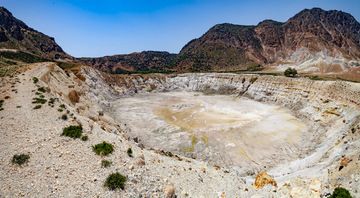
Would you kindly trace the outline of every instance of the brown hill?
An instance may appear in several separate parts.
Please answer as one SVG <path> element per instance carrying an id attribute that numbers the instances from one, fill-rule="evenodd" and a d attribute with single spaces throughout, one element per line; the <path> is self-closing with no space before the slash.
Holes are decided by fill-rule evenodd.
<path id="1" fill-rule="evenodd" d="M 216 25 L 199 38 L 191 41 L 183 47 L 178 57 L 177 64 L 179 69 L 184 70 L 204 71 L 213 70 L 243 70 L 252 69 L 258 65 L 266 65 L 287 63 L 291 63 L 299 65 L 306 61 L 322 61 L 326 62 L 327 58 L 346 59 L 345 63 L 347 61 L 360 59 L 360 24 L 349 14 L 337 10 L 325 11 L 319 8 L 305 9 L 284 23 L 268 20 L 262 22 L 255 26 L 246 26 L 230 24 L 222 24 Z M 319 60 L 319 57 L 324 58 L 324 60 Z"/>
<path id="2" fill-rule="evenodd" d="M 4 50 L 5 49 L 13 49 L 18 50 L 32 54 L 44 58 L 53 60 L 58 59 L 70 58 L 72 57 L 65 53 L 59 45 L 55 42 L 54 38 L 48 36 L 29 27 L 23 22 L 14 17 L 6 8 L 0 6 L 0 48 Z"/>

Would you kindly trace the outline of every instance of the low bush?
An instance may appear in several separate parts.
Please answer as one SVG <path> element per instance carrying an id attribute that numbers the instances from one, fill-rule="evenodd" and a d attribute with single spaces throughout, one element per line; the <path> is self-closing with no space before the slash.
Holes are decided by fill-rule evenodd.
<path id="1" fill-rule="evenodd" d="M 82 142 L 83 141 L 87 141 L 88 140 L 88 136 L 86 135 L 85 135 L 81 137 Z"/>
<path id="2" fill-rule="evenodd" d="M 28 162 L 30 158 L 30 156 L 26 154 L 17 154 L 15 155 L 14 155 L 12 159 L 12 163 L 15 164 L 20 165 L 20 166 Z"/>
<path id="3" fill-rule="evenodd" d="M 82 134 L 82 127 L 80 126 L 68 126 L 70 127 L 65 127 L 63 130 L 62 136 L 65 136 L 73 138 L 73 139 L 80 138 Z"/>
<path id="4" fill-rule="evenodd" d="M 121 189 L 124 190 L 126 181 L 127 179 L 126 177 L 117 172 L 109 175 L 106 180 L 104 186 L 111 190 Z"/>
<path id="5" fill-rule="evenodd" d="M 38 83 L 39 79 L 37 77 L 33 77 L 32 79 L 34 84 Z"/>
<path id="6" fill-rule="evenodd" d="M 48 101 L 46 99 L 42 98 L 33 98 L 33 99 L 32 103 L 35 104 L 44 104 Z"/>
<path id="7" fill-rule="evenodd" d="M 43 87 L 39 87 L 37 90 L 40 92 L 45 93 L 46 91 L 47 90 Z"/>
<path id="8" fill-rule="evenodd" d="M 68 118 L 66 114 L 63 114 L 61 117 L 62 120 L 67 120 Z"/>
<path id="9" fill-rule="evenodd" d="M 32 109 L 40 109 L 42 106 L 43 105 L 37 105 Z"/>
<path id="10" fill-rule="evenodd" d="M 297 74 L 297 70 L 294 68 L 289 68 L 291 67 L 287 68 L 284 72 L 284 75 L 287 77 L 295 77 Z"/>
<path id="11" fill-rule="evenodd" d="M 101 167 L 106 168 L 110 166 L 111 166 L 112 162 L 107 160 L 102 160 L 101 163 Z"/>
<path id="12" fill-rule="evenodd" d="M 93 151 L 98 155 L 106 156 L 107 155 L 112 153 L 114 149 L 113 150 L 113 145 L 108 143 L 104 141 L 103 142 L 103 143 L 98 144 L 94 146 L 93 147 Z"/>
<path id="13" fill-rule="evenodd" d="M 3 106 L 4 100 L 0 100 L 0 111 L 4 110 L 2 106 Z"/>
<path id="14" fill-rule="evenodd" d="M 340 187 L 338 187 L 334 189 L 333 194 L 328 198 L 352 198 L 352 197 L 347 189 Z"/>
<path id="15" fill-rule="evenodd" d="M 128 148 L 127 151 L 127 153 L 129 157 L 133 157 L 133 152 L 131 148 Z"/>

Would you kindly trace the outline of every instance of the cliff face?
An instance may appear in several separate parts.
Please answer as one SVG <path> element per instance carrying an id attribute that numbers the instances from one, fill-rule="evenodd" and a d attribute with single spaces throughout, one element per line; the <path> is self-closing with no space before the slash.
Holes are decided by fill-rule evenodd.
<path id="1" fill-rule="evenodd" d="M 256 26 L 245 26 L 229 24 L 221 24 L 213 27 L 201 37 L 190 42 L 180 51 L 179 68 L 185 70 L 205 71 L 214 70 L 248 70 L 253 68 L 257 65 L 292 64 L 300 65 L 304 63 L 308 66 L 324 64 L 335 63 L 344 69 L 351 66 L 358 66 L 347 62 L 360 59 L 360 24 L 349 14 L 339 11 L 325 11 L 319 8 L 314 8 L 309 10 L 305 9 L 284 23 L 268 20 L 263 21 Z"/>
<path id="2" fill-rule="evenodd" d="M 43 58 L 52 59 L 58 59 L 70 58 L 72 57 L 65 53 L 59 45 L 55 42 L 54 38 L 48 36 L 29 27 L 25 23 L 15 18 L 5 7 L 0 7 L 0 48 L 20 50 L 26 52 L 39 56 Z"/>

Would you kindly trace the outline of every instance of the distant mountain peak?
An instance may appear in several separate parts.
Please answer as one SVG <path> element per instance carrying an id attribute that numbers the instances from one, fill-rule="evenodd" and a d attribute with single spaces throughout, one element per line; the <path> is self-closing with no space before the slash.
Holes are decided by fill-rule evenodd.
<path id="1" fill-rule="evenodd" d="M 348 67 L 351 60 L 360 61 L 360 25 L 350 14 L 340 11 L 334 10 L 326 11 L 320 8 L 314 8 L 310 9 L 304 9 L 284 23 L 268 19 L 261 22 L 255 26 L 245 26 L 225 23 L 216 25 L 211 28 L 203 36 L 188 43 L 180 52 L 180 57 L 186 57 L 179 61 L 182 68 L 186 67 L 190 70 L 200 71 L 215 70 L 246 70 L 254 65 L 259 65 L 280 64 L 284 62 L 297 65 L 307 61 L 316 60 L 320 64 L 319 59 L 326 63 L 329 60 L 340 60 L 342 69 Z"/>
<path id="2" fill-rule="evenodd" d="M 5 8 L 0 6 L 0 48 L 10 49 L 14 49 L 26 52 L 43 57 L 49 59 L 67 59 L 72 57 L 65 53 L 59 45 L 55 41 L 53 37 L 50 37 L 29 27 L 23 22 L 13 16 L 12 13 Z"/>

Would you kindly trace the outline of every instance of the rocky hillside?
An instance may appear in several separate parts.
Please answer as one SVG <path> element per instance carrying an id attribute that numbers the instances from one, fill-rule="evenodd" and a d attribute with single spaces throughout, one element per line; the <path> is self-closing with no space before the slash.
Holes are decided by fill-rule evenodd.
<path id="1" fill-rule="evenodd" d="M 120 55 L 108 56 L 97 58 L 80 58 L 79 60 L 100 70 L 119 74 L 131 72 L 140 72 L 144 73 L 151 72 L 165 72 L 169 70 L 168 65 L 170 65 L 177 55 L 166 52 L 150 51 L 142 51 L 144 52 Z"/>
<path id="2" fill-rule="evenodd" d="M 273 69 L 281 71 L 290 66 L 296 67 L 303 72 L 334 73 L 348 72 L 353 73 L 359 73 L 360 57 L 360 24 L 348 13 L 334 10 L 326 11 L 319 8 L 303 10 L 285 22 L 279 22 L 271 20 L 265 20 L 254 26 L 248 26 L 225 23 L 216 25 L 208 30 L 204 35 L 191 41 L 183 47 L 178 55 L 161 52 L 144 52 L 125 55 L 119 55 L 96 58 L 84 58 L 80 60 L 103 71 L 109 71 L 115 73 L 124 73 L 124 71 L 163 70 L 169 70 L 186 72 L 201 71 L 235 71 L 244 70 L 256 71 L 276 65 Z"/>
<path id="3" fill-rule="evenodd" d="M 48 36 L 29 27 L 23 22 L 14 17 L 6 8 L 0 6 L 0 49 L 13 49 L 23 51 L 43 58 L 50 59 L 58 59 L 70 58 L 72 57 L 65 53 L 59 45 L 55 42 L 54 38 Z"/>
<path id="4" fill-rule="evenodd" d="M 181 51 L 178 58 L 178 65 L 180 69 L 185 70 L 205 71 L 212 70 L 245 70 L 254 69 L 258 65 L 285 64 L 283 63 L 299 65 L 306 62 L 307 65 L 313 65 L 330 62 L 336 62 L 335 59 L 347 64 L 339 64 L 339 67 L 346 66 L 350 66 L 349 60 L 360 60 L 360 25 L 355 18 L 345 12 L 333 10 L 329 11 L 325 11 L 319 8 L 306 9 L 297 14 L 284 23 L 268 20 L 261 22 L 255 26 L 246 26 L 230 24 L 220 24 L 213 27 L 202 36 L 189 42 Z"/>

